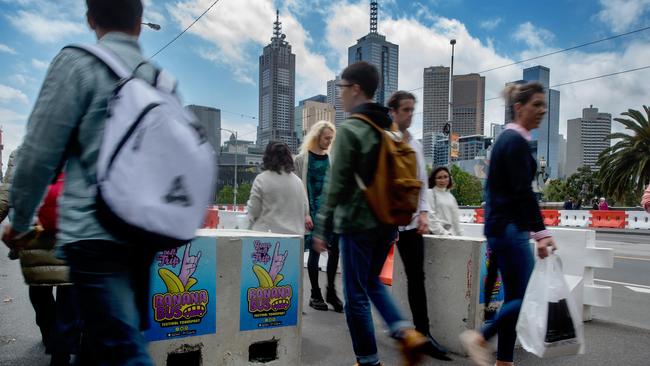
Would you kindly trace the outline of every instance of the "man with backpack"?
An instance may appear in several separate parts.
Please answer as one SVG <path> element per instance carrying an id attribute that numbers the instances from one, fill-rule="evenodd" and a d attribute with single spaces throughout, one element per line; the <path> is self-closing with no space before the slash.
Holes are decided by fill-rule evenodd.
<path id="1" fill-rule="evenodd" d="M 416 330 L 426 336 L 429 341 L 426 348 L 426 353 L 432 357 L 447 361 L 452 360 L 446 355 L 448 351 L 438 344 L 430 333 L 424 270 L 424 240 L 422 235 L 427 234 L 429 230 L 428 223 L 428 215 L 429 211 L 426 194 L 427 188 L 427 176 L 422 145 L 409 132 L 415 107 L 415 97 L 412 93 L 405 91 L 397 91 L 391 95 L 387 103 L 393 121 L 408 143 L 416 152 L 416 157 L 418 168 L 418 178 L 422 183 L 417 211 L 409 224 L 399 227 L 399 239 L 397 243 L 397 247 L 404 266 L 407 278 L 409 304 Z"/>
<path id="2" fill-rule="evenodd" d="M 399 342 L 407 365 L 417 363 L 427 342 L 426 338 L 412 328 L 402 315 L 386 288 L 379 280 L 379 275 L 392 244 L 397 236 L 397 225 L 409 222 L 416 209 L 421 185 L 416 178 L 416 163 L 414 151 L 399 139 L 393 143 L 390 136 L 396 135 L 389 117 L 387 108 L 372 102 L 379 80 L 379 74 L 375 67 L 365 62 L 357 62 L 350 65 L 343 71 L 339 86 L 344 110 L 353 114 L 339 126 L 331 154 L 331 165 L 323 204 L 319 212 L 313 238 L 315 250 L 326 251 L 326 239 L 331 231 L 339 234 L 345 299 L 345 313 L 358 365 L 379 365 L 370 301 L 374 304 L 389 327 L 391 336 Z M 407 171 L 401 171 L 391 159 L 397 155 L 407 157 L 399 167 L 408 167 Z M 399 150 L 402 154 L 390 154 Z"/>
<path id="3" fill-rule="evenodd" d="M 88 52 L 77 48 L 64 48 L 52 62 L 29 120 L 23 145 L 17 161 L 11 195 L 13 206 L 12 224 L 3 235 L 6 242 L 14 242 L 29 231 L 34 213 L 40 202 L 48 185 L 65 162 L 65 188 L 59 203 L 59 223 L 57 255 L 67 261 L 78 298 L 83 324 L 82 350 L 76 363 L 86 365 L 152 365 L 141 330 L 147 327 L 149 273 L 156 249 L 155 243 L 143 242 L 109 229 L 97 216 L 100 179 L 96 174 L 103 169 L 100 163 L 104 150 L 105 131 L 117 121 L 106 122 L 107 118 L 115 117 L 116 113 L 107 113 L 109 102 L 121 77 L 115 69 Z M 157 72 L 142 53 L 138 42 L 141 26 L 143 7 L 140 0 L 86 0 L 88 23 L 98 38 L 98 46 L 118 58 L 135 77 L 151 84 L 156 83 Z M 126 139 L 117 147 L 109 146 L 110 151 L 132 154 L 147 143 L 147 135 L 139 133 L 135 141 Z M 143 187 L 132 186 L 131 190 L 147 189 L 156 193 L 158 186 L 143 182 Z M 185 198 L 182 194 L 170 195 L 168 202 Z M 138 115 L 125 113 L 130 122 L 138 120 Z M 183 189 L 181 177 L 177 188 Z M 179 151 L 173 144 L 167 148 Z M 129 148 L 120 151 L 123 144 Z"/>

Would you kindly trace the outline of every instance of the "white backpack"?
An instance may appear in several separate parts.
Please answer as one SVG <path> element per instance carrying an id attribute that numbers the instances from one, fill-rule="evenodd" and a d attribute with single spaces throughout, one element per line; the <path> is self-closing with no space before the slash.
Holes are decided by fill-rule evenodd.
<path id="1" fill-rule="evenodd" d="M 157 72 L 155 86 L 135 77 L 133 73 L 114 52 L 100 45 L 76 45 L 67 47 L 85 50 L 104 62 L 120 79 L 108 104 L 105 128 L 97 164 L 97 216 L 101 224 L 112 234 L 120 239 L 144 243 L 158 249 L 180 246 L 193 239 L 195 232 L 203 223 L 207 207 L 213 201 L 217 164 L 215 154 L 203 127 L 192 113 L 184 109 L 174 92 L 175 79 L 163 71 Z"/>

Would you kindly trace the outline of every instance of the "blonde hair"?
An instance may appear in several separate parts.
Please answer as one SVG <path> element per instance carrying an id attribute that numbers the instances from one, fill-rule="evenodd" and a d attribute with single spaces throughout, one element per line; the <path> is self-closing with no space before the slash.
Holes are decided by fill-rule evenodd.
<path id="1" fill-rule="evenodd" d="M 301 154 L 308 154 L 308 151 L 316 147 L 318 144 L 320 138 L 325 129 L 329 129 L 333 132 L 335 137 L 336 131 L 335 127 L 330 121 L 321 120 L 313 125 L 309 130 L 307 134 L 304 138 L 299 150 Z"/>

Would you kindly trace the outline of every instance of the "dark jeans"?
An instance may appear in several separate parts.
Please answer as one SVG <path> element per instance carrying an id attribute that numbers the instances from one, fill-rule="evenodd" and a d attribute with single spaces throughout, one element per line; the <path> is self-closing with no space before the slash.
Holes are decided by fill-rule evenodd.
<path id="1" fill-rule="evenodd" d="M 154 365 L 146 350 L 146 342 L 141 332 L 147 325 L 148 300 L 150 267 L 155 253 L 144 244 L 126 244 L 107 241 L 81 241 L 75 243 L 67 244 L 64 248 L 67 260 L 71 269 L 71 279 L 74 284 L 83 321 L 83 333 L 82 350 L 76 362 L 80 365 Z"/>
<path id="2" fill-rule="evenodd" d="M 506 226 L 504 234 L 497 237 L 487 237 L 488 245 L 492 253 L 491 259 L 495 260 L 502 277 L 504 289 L 505 300 L 494 322 L 485 326 L 482 331 L 483 337 L 487 340 L 498 334 L 498 343 L 497 360 L 507 362 L 512 362 L 516 335 L 516 325 L 525 291 L 534 266 L 533 252 L 529 240 L 529 232 L 519 230 L 515 224 L 511 223 Z"/>
<path id="3" fill-rule="evenodd" d="M 422 235 L 418 234 L 416 229 L 399 232 L 399 240 L 397 243 L 398 250 L 403 262 L 407 280 L 407 288 L 409 304 L 412 314 L 415 327 L 417 331 L 425 335 L 429 335 L 429 323 L 425 285 L 424 264 L 424 243 Z"/>
<path id="4" fill-rule="evenodd" d="M 370 300 L 372 302 L 388 326 L 393 337 L 409 326 L 409 322 L 405 320 L 386 288 L 379 280 L 379 276 L 393 241 L 397 233 L 395 229 L 390 227 L 384 227 L 376 230 L 361 233 L 347 234 L 340 234 L 340 244 L 345 302 L 344 308 L 355 354 L 359 362 L 372 364 L 378 361 L 377 349 L 372 318 Z"/>
<path id="5" fill-rule="evenodd" d="M 329 243 L 328 252 L 328 258 L 326 272 L 327 270 L 327 283 L 328 287 L 334 288 L 335 283 L 335 279 L 339 258 L 339 251 L 338 236 L 335 235 L 331 243 Z M 319 280 L 318 282 L 319 269 L 318 265 L 320 257 L 320 253 L 310 248 L 309 249 L 308 263 L 307 265 L 309 278 L 312 290 L 319 289 Z"/>

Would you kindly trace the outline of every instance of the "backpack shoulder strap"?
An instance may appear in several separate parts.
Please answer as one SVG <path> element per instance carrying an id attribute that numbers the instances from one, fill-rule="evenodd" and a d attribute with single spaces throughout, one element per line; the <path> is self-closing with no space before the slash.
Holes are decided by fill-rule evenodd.
<path id="1" fill-rule="evenodd" d="M 63 48 L 70 48 L 82 50 L 93 55 L 105 64 L 121 79 L 132 77 L 132 71 L 124 62 L 120 57 L 106 47 L 96 44 L 72 44 Z"/>

